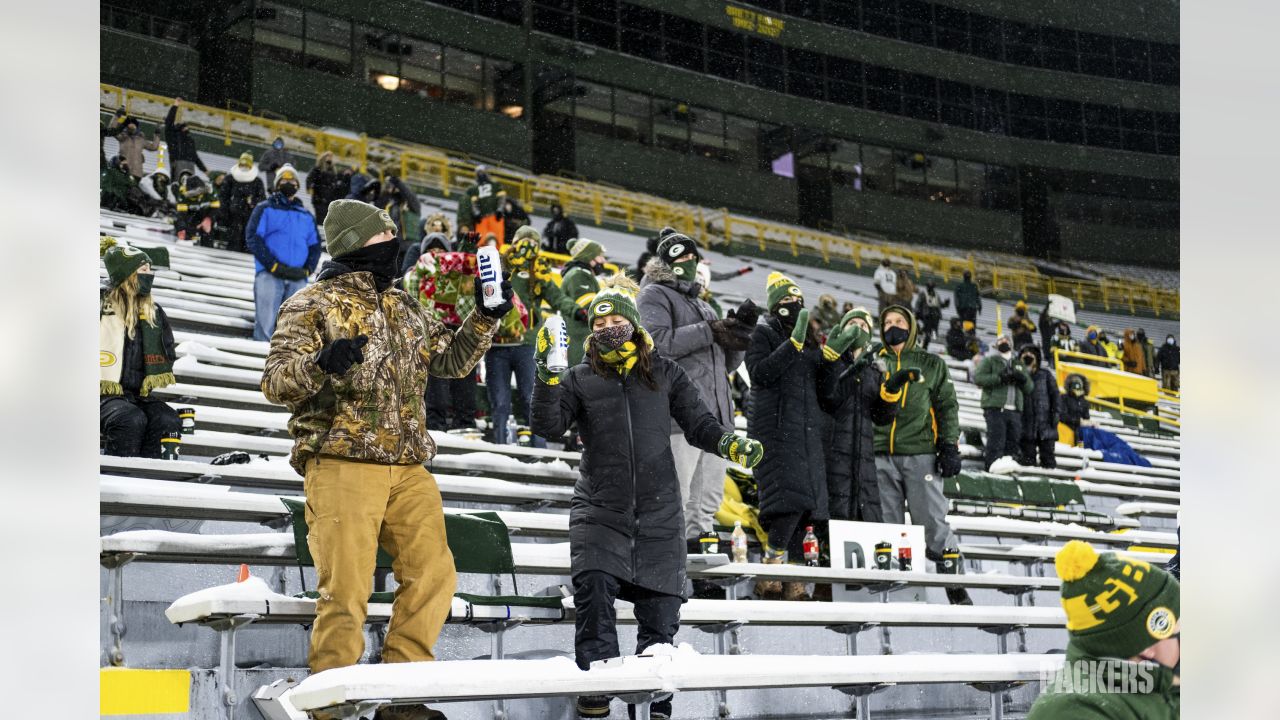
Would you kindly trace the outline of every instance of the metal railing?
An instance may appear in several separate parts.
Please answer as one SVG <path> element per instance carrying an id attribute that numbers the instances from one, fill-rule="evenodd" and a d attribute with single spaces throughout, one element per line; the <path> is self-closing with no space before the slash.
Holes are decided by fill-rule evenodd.
<path id="1" fill-rule="evenodd" d="M 1087 353 L 1063 350 L 1055 347 L 1053 350 L 1054 361 L 1055 367 L 1059 366 L 1061 358 L 1076 359 L 1087 361 L 1100 361 L 1107 364 L 1115 365 L 1117 369 L 1123 371 L 1123 363 L 1120 359 L 1107 356 L 1100 356 Z"/>
<path id="2" fill-rule="evenodd" d="M 1012 256 L 1007 266 L 987 261 L 976 263 L 972 254 L 961 256 L 916 249 L 864 232 L 853 237 L 733 215 L 725 209 L 712 210 L 614 187 L 562 176 L 532 175 L 491 166 L 490 172 L 528 211 L 557 201 L 567 214 L 591 218 L 596 224 L 611 223 L 626 227 L 628 231 L 654 231 L 668 225 L 707 245 L 736 245 L 786 253 L 796 258 L 819 259 L 824 263 L 849 262 L 857 269 L 886 257 L 908 267 L 917 279 L 930 275 L 948 283 L 968 270 L 983 289 L 1015 298 L 1060 294 L 1074 299 L 1077 309 L 1099 307 L 1105 310 L 1151 311 L 1158 316 L 1178 312 L 1179 293 L 1137 282 L 1075 280 L 1042 275 Z M 266 145 L 276 136 L 283 138 L 291 151 L 313 155 L 333 151 L 336 160 L 361 169 L 394 167 L 409 184 L 451 196 L 463 193 L 472 182 L 476 163 L 443 149 L 391 139 L 331 131 L 234 110 L 184 103 L 182 119 L 196 130 L 221 137 L 228 146 L 235 142 Z M 101 100 L 103 108 L 125 107 L 132 115 L 156 121 L 164 116 L 173 99 L 102 83 Z"/>

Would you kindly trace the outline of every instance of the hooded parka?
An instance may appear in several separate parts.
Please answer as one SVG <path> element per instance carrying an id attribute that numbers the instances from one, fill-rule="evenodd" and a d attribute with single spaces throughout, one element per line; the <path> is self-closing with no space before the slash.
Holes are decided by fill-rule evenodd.
<path id="1" fill-rule="evenodd" d="M 1046 368 L 1039 348 L 1034 345 L 1026 345 L 1019 352 L 1033 355 L 1036 359 L 1037 370 L 1030 372 L 1033 388 L 1025 397 L 1022 412 L 1022 428 L 1023 438 L 1036 440 L 1037 442 L 1058 439 L 1057 425 L 1059 420 L 1061 399 L 1054 373 Z"/>
<path id="2" fill-rule="evenodd" d="M 893 421 L 899 406 L 881 389 L 886 375 L 884 361 L 867 352 L 854 361 L 850 352 L 826 366 L 820 374 L 820 399 L 833 418 L 833 429 L 826 453 L 826 470 L 830 518 L 882 523 L 876 475 L 874 439 L 876 425 L 885 425 Z"/>
<path id="3" fill-rule="evenodd" d="M 560 437 L 576 423 L 584 447 L 570 512 L 571 575 L 576 576 L 585 571 L 602 571 L 637 586 L 668 595 L 684 596 L 686 553 L 682 499 L 670 445 L 670 429 L 673 421 L 681 427 L 689 444 L 715 454 L 720 438 L 731 430 L 717 422 L 680 365 L 655 353 L 652 357 L 652 372 L 657 388 L 651 389 L 634 374 L 599 376 L 585 360 L 569 369 L 558 384 L 535 383 L 532 406 L 532 432 L 543 437 Z"/>

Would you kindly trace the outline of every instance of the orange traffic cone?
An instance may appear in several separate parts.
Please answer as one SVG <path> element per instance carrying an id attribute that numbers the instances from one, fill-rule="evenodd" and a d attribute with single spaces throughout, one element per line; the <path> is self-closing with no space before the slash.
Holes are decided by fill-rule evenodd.
<path id="1" fill-rule="evenodd" d="M 237 576 L 237 583 L 244 582 L 251 576 L 248 564 L 241 564 Z"/>

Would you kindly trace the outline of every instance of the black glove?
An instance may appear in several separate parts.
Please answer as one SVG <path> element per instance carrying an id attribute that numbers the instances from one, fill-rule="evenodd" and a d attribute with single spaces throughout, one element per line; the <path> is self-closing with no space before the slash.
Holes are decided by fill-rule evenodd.
<path id="1" fill-rule="evenodd" d="M 738 351 L 747 349 L 750 341 L 749 330 L 743 326 L 739 320 L 732 316 L 722 320 L 714 320 L 709 322 L 713 337 L 713 341 L 727 351 Z"/>
<path id="2" fill-rule="evenodd" d="M 353 364 L 363 362 L 363 354 L 362 349 L 368 341 L 367 335 L 361 334 L 352 339 L 341 338 L 330 343 L 323 347 L 316 356 L 316 363 L 326 374 L 342 375 L 346 373 Z"/>
<path id="3" fill-rule="evenodd" d="M 305 280 L 309 277 L 310 273 L 306 268 L 293 266 L 281 266 L 276 274 L 279 277 L 289 280 Z"/>
<path id="4" fill-rule="evenodd" d="M 514 306 L 512 299 L 514 293 L 507 274 L 504 272 L 501 288 L 503 303 L 490 309 L 484 305 L 482 290 L 483 283 L 478 278 L 474 284 L 474 296 L 476 309 L 481 315 L 493 319 L 499 319 L 506 315 Z"/>
<path id="5" fill-rule="evenodd" d="M 884 383 L 884 389 L 891 394 L 897 394 L 909 382 L 913 382 L 919 380 L 921 376 L 921 372 L 918 368 L 911 367 L 901 369 L 889 377 Z"/>
<path id="6" fill-rule="evenodd" d="M 943 478 L 953 477 L 959 474 L 961 470 L 961 457 L 957 443 L 937 443 L 936 470 Z"/>
<path id="7" fill-rule="evenodd" d="M 577 321 L 584 324 L 588 322 L 589 316 L 585 308 L 577 307 L 574 312 L 573 316 Z"/>
<path id="8" fill-rule="evenodd" d="M 211 460 L 210 464 L 220 466 L 235 464 L 245 464 L 252 461 L 248 453 L 243 451 L 232 451 L 221 454 Z"/>
<path id="9" fill-rule="evenodd" d="M 749 331 L 757 324 L 760 314 L 760 310 L 751 299 L 747 299 L 735 310 L 730 311 L 732 317 L 733 317 Z"/>
<path id="10" fill-rule="evenodd" d="M 1019 385 L 1023 382 L 1022 374 L 1013 366 L 1009 366 L 1004 369 L 1001 374 L 1001 379 L 1005 384 L 1014 385 Z"/>

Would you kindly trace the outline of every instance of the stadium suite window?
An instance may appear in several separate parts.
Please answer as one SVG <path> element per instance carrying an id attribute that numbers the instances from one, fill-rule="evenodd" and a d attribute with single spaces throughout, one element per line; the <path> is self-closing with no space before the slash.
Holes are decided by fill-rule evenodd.
<path id="1" fill-rule="evenodd" d="M 894 192 L 894 154 L 891 149 L 872 145 L 863 144 L 861 148 L 864 177 L 866 188 L 871 191 L 886 192 Z"/>
<path id="2" fill-rule="evenodd" d="M 756 167 L 759 162 L 759 123 L 753 120 L 732 115 L 725 115 L 725 155 L 730 161 L 739 163 L 747 167 Z"/>
<path id="3" fill-rule="evenodd" d="M 350 76 L 352 67 L 351 55 L 352 27 L 351 22 L 308 10 L 305 16 L 305 67 L 334 75 Z"/>
<path id="4" fill-rule="evenodd" d="M 573 0 L 535 0 L 533 7 L 533 29 L 573 40 L 575 29 L 573 6 Z"/>
<path id="5" fill-rule="evenodd" d="M 407 42 L 411 49 L 408 55 L 402 58 L 400 90 L 417 94 L 421 97 L 442 100 L 446 97 L 443 69 L 444 48 L 437 44 L 411 39 Z"/>
<path id="6" fill-rule="evenodd" d="M 254 45 L 267 57 L 298 66 L 304 66 L 304 29 L 303 12 L 299 9 L 275 3 L 262 3 L 254 20 Z"/>
<path id="7" fill-rule="evenodd" d="M 579 81 L 576 85 L 577 90 L 573 109 L 576 129 L 600 135 L 609 136 L 613 134 L 612 88 L 594 83 Z"/>
<path id="8" fill-rule="evenodd" d="M 692 154 L 720 161 L 730 161 L 725 152 L 726 145 L 725 132 L 725 119 L 723 113 L 705 108 L 694 107 L 690 109 L 691 120 L 690 127 L 690 142 Z"/>
<path id="9" fill-rule="evenodd" d="M 692 117 L 689 106 L 680 102 L 656 98 L 653 102 L 654 118 L 654 136 L 655 146 L 682 153 L 688 153 L 690 147 L 689 136 Z"/>
<path id="10" fill-rule="evenodd" d="M 482 87 L 484 73 L 483 62 L 481 56 L 455 48 L 445 48 L 444 57 L 445 88 L 444 97 L 445 101 L 481 108 Z"/>
<path id="11" fill-rule="evenodd" d="M 644 145 L 652 145 L 652 119 L 651 98 L 647 95 L 616 89 L 614 93 L 614 136 L 623 140 L 637 142 Z"/>

